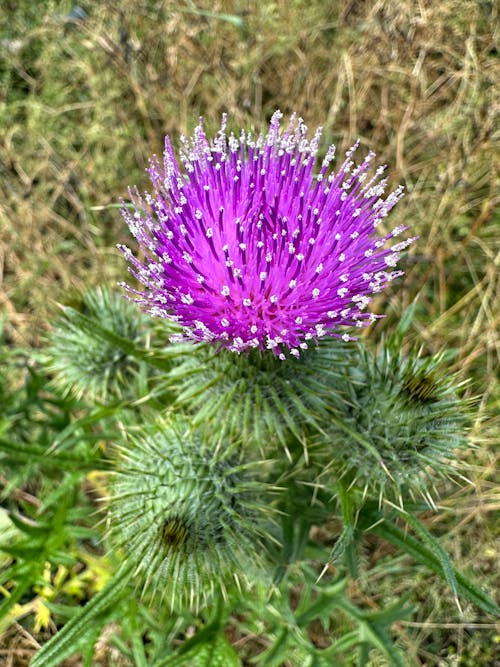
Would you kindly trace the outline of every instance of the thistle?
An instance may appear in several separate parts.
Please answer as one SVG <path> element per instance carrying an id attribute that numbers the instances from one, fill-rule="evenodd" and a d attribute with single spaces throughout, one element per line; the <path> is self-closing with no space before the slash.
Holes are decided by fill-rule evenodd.
<path id="1" fill-rule="evenodd" d="M 366 493 L 397 498 L 401 504 L 403 495 L 422 495 L 433 506 L 429 491 L 436 477 L 454 477 L 456 450 L 467 445 L 466 431 L 472 400 L 459 397 L 463 385 L 456 374 L 449 374 L 444 367 L 443 354 L 422 358 L 420 350 L 405 356 L 400 349 L 399 341 L 392 339 L 381 345 L 378 354 L 373 355 L 360 345 L 353 352 L 351 364 L 345 366 L 346 372 L 344 384 L 346 392 L 343 403 L 338 405 L 343 414 L 328 430 L 328 446 L 322 451 L 329 462 L 326 469 L 334 472 L 336 478 L 344 478 L 350 483 L 363 487 Z"/>
<path id="2" fill-rule="evenodd" d="M 191 140 L 183 139 L 179 165 L 167 137 L 162 165 L 154 156 L 149 171 L 154 193 L 130 192 L 133 211 L 124 206 L 123 215 L 145 258 L 140 261 L 127 246 L 120 246 L 130 265 L 130 271 L 146 289 L 142 291 L 123 285 L 148 314 L 176 321 L 183 331 L 172 338 L 211 342 L 235 352 L 271 349 L 279 359 L 299 355 L 315 341 L 325 336 L 353 339 L 343 328 L 368 326 L 377 316 L 366 311 L 372 297 L 403 272 L 395 270 L 401 252 L 413 239 L 391 244 L 392 240 L 407 228 L 400 226 L 385 234 L 377 233 L 379 226 L 402 195 L 401 187 L 383 198 L 387 182 L 380 167 L 367 178 L 375 154 L 371 153 L 356 167 L 352 159 L 357 144 L 349 150 L 337 174 L 329 169 L 336 150 L 330 146 L 318 172 L 314 174 L 321 129 L 309 140 L 305 123 L 293 115 L 286 130 L 280 127 L 281 113 L 274 113 L 267 133 L 255 137 L 243 130 L 238 138 L 226 132 L 226 116 L 215 139 L 208 141 L 201 120 Z"/>
<path id="3" fill-rule="evenodd" d="M 89 398 L 103 400 L 120 398 L 124 395 L 133 396 L 133 386 L 139 370 L 139 363 L 120 349 L 112 342 L 90 328 L 83 330 L 81 325 L 76 319 L 79 313 L 71 308 L 65 308 L 52 333 L 47 351 L 47 363 L 50 369 L 55 372 L 55 381 L 65 390 L 74 394 L 79 398 L 85 396 Z M 98 288 L 88 292 L 82 300 L 82 309 L 87 318 L 95 321 L 97 325 L 133 343 L 137 343 L 145 339 L 147 331 L 147 322 L 128 301 L 105 289 Z"/>
<path id="4" fill-rule="evenodd" d="M 225 596 L 230 587 L 246 588 L 260 573 L 258 564 L 264 560 L 264 546 L 270 521 L 271 509 L 266 484 L 256 479 L 255 469 L 248 465 L 240 464 L 223 444 L 206 440 L 201 433 L 192 429 L 181 419 L 169 422 L 163 421 L 128 444 L 113 480 L 108 511 L 111 541 L 135 567 L 135 580 L 144 593 L 161 600 L 169 599 L 171 607 L 182 605 L 198 608 L 215 592 L 220 592 Z"/>

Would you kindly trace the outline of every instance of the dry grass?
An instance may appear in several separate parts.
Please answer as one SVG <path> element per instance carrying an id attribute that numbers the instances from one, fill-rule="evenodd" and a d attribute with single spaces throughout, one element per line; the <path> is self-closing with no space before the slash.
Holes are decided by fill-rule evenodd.
<path id="1" fill-rule="evenodd" d="M 244 0 L 148 1 L 83 2 L 89 17 L 75 26 L 63 23 L 71 4 L 62 2 L 19 3 L 6 0 L 0 24 L 0 307 L 8 313 L 7 341 L 37 346 L 57 301 L 99 283 L 111 283 L 124 273 L 123 263 L 113 247 L 126 236 L 116 208 L 100 208 L 116 202 L 130 184 L 145 184 L 144 168 L 151 153 L 162 151 L 163 135 L 190 131 L 201 114 L 210 128 L 216 128 L 222 111 L 229 111 L 231 125 L 262 125 L 276 107 L 287 113 L 297 109 L 311 127 L 324 125 L 325 146 L 332 141 L 345 150 L 358 136 L 364 149 L 372 148 L 390 168 L 394 182 L 404 182 L 408 193 L 394 213 L 393 221 L 408 223 L 421 238 L 406 263 L 408 277 L 377 305 L 391 314 L 382 326 L 391 327 L 408 304 L 418 296 L 418 316 L 409 338 L 422 341 L 431 352 L 446 346 L 452 353 L 451 364 L 475 379 L 474 391 L 481 395 L 473 437 L 479 448 L 468 457 L 473 484 L 448 497 L 434 530 L 449 533 L 448 546 L 462 567 L 473 565 L 476 575 L 492 588 L 495 529 L 491 518 L 500 505 L 498 490 L 493 484 L 500 398 L 497 374 L 500 355 L 500 270 L 497 163 L 498 135 L 496 82 L 500 76 L 494 30 L 498 17 L 494 2 L 469 0 L 420 1 L 406 0 L 295 1 L 255 2 Z M 470 667 L 495 663 L 470 654 L 463 634 L 470 631 L 439 601 L 439 590 L 423 611 L 411 640 L 424 665 L 439 665 L 449 642 Z M 233 21 L 199 14 L 201 10 L 232 15 Z M 458 620 L 453 628 L 440 624 L 442 618 Z"/>

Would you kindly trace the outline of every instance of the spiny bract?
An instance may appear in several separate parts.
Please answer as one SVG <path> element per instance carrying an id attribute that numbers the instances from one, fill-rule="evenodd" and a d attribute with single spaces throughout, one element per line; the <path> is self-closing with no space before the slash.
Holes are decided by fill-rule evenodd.
<path id="1" fill-rule="evenodd" d="M 255 480 L 247 466 L 234 460 L 228 449 L 208 440 L 178 417 L 175 421 L 163 421 L 128 444 L 112 483 L 108 512 L 111 543 L 124 551 L 126 559 L 134 563 L 137 582 L 144 592 L 161 599 L 169 599 L 171 606 L 187 605 L 198 609 L 217 588 L 224 596 L 229 586 L 245 586 L 259 575 L 258 563 L 263 560 L 264 548 L 261 541 L 267 538 L 266 528 L 272 523 L 270 502 L 266 484 Z"/>
<path id="2" fill-rule="evenodd" d="M 456 450 L 467 445 L 466 427 L 469 420 L 471 400 L 459 396 L 463 385 L 454 374 L 447 374 L 443 366 L 443 356 L 439 355 L 422 358 L 419 351 L 404 355 L 398 342 L 389 340 L 381 344 L 378 354 L 373 355 L 361 345 L 352 350 L 351 364 L 345 366 L 345 396 L 339 407 L 341 417 L 332 422 L 328 429 L 328 444 L 322 445 L 327 471 L 363 487 L 370 495 L 391 496 L 400 500 L 403 487 L 411 495 L 419 494 L 433 502 L 429 493 L 434 477 L 453 477 Z"/>
<path id="3" fill-rule="evenodd" d="M 139 367 L 138 362 L 90 327 L 83 330 L 81 325 L 75 319 L 79 312 L 75 310 L 66 306 L 63 316 L 57 322 L 50 336 L 50 341 L 47 351 L 47 362 L 50 369 L 55 372 L 55 381 L 66 390 L 72 392 L 78 397 L 86 396 L 90 398 L 102 400 L 119 398 L 123 396 L 132 396 Z M 82 310 L 84 315 L 101 327 L 133 343 L 144 341 L 147 331 L 147 318 L 138 313 L 131 303 L 119 295 L 111 293 L 108 289 L 98 288 L 89 291 L 82 300 Z"/>
<path id="4" fill-rule="evenodd" d="M 226 116 L 215 139 L 208 141 L 201 120 L 190 141 L 182 138 L 181 169 L 167 137 L 163 165 L 154 157 L 149 170 L 154 194 L 130 193 L 133 210 L 124 205 L 123 215 L 138 243 L 145 259 L 138 260 L 129 248 L 120 245 L 133 274 L 146 289 L 142 292 L 124 285 L 149 314 L 177 321 L 184 331 L 177 338 L 211 342 L 237 352 L 253 348 L 270 349 L 282 360 L 288 353 L 296 357 L 314 341 L 326 335 L 352 339 L 338 327 L 369 325 L 377 316 L 365 311 L 373 296 L 403 272 L 395 270 L 401 252 L 413 239 L 390 245 L 389 241 L 407 229 L 402 225 L 381 236 L 376 230 L 402 195 L 401 186 L 383 199 L 387 181 L 380 166 L 371 178 L 367 178 L 374 155 L 371 151 L 358 167 L 351 160 L 357 144 L 347 152 L 345 160 L 336 174 L 330 170 L 336 147 L 329 147 L 318 174 L 314 174 L 321 129 L 309 141 L 305 122 L 293 115 L 286 130 L 280 127 L 281 112 L 274 113 L 267 133 L 256 137 L 242 130 L 239 138 L 226 134 Z"/>
<path id="5" fill-rule="evenodd" d="M 345 346 L 339 346 L 328 340 L 323 340 L 317 346 L 306 351 L 299 360 L 292 359 L 283 364 L 276 356 L 257 349 L 238 356 L 226 350 L 219 351 L 207 345 L 193 346 L 191 353 L 186 353 L 177 367 L 170 373 L 169 380 L 178 393 L 177 403 L 192 412 L 194 424 L 204 424 L 205 428 L 247 446 L 264 450 L 270 445 L 281 444 L 288 451 L 297 441 L 307 450 L 308 433 L 318 431 L 336 404 L 332 397 L 344 380 L 342 367 L 346 360 Z"/>

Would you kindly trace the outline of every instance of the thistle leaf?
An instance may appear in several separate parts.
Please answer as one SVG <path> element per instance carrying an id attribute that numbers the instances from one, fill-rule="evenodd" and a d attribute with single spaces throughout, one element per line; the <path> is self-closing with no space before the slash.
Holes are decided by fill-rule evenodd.
<path id="1" fill-rule="evenodd" d="M 409 667 L 386 630 L 395 622 L 405 618 L 411 613 L 411 608 L 405 606 L 406 602 L 404 598 L 388 608 L 374 612 L 361 610 L 345 597 L 339 597 L 338 605 L 347 615 L 352 617 L 358 624 L 358 640 L 361 645 L 359 663 L 364 665 L 362 656 L 367 652 L 367 644 L 375 648 L 387 658 L 394 667 Z"/>
<path id="2" fill-rule="evenodd" d="M 328 648 L 322 651 L 322 656 L 328 658 L 342 652 L 346 652 L 354 646 L 359 643 L 359 632 L 355 630 L 344 635 L 340 638 L 332 643 Z"/>
<path id="3" fill-rule="evenodd" d="M 373 624 L 362 622 L 359 629 L 359 639 L 362 643 L 366 642 L 379 650 L 381 654 L 387 658 L 391 667 L 409 667 L 408 663 L 399 650 L 395 647 L 394 643 L 383 627 Z"/>
<path id="4" fill-rule="evenodd" d="M 457 581 L 451 560 L 447 553 L 437 540 L 427 529 L 413 514 L 405 512 L 399 512 L 400 517 L 409 524 L 414 531 L 429 548 L 439 561 L 443 575 L 453 593 L 458 609 L 462 612 L 458 598 L 458 586 Z"/>
<path id="5" fill-rule="evenodd" d="M 132 568 L 128 565 L 123 565 L 100 592 L 95 595 L 52 639 L 47 642 L 35 656 L 30 667 L 58 667 L 62 661 L 77 651 L 79 642 L 89 633 L 93 633 L 96 624 L 102 625 L 106 617 L 119 602 L 124 594 L 129 581 Z"/>
<path id="6" fill-rule="evenodd" d="M 52 452 L 48 453 L 47 448 L 34 444 L 28 444 L 20 442 L 15 442 L 0 438 L 0 452 L 14 459 L 19 463 L 31 463 L 35 462 L 43 466 L 64 469 L 70 467 L 82 471 L 86 470 L 109 469 L 110 464 L 101 458 L 76 452 Z"/>
<path id="7" fill-rule="evenodd" d="M 207 633 L 208 628 L 206 628 L 184 643 L 178 655 L 166 658 L 154 664 L 154 667 L 241 667 L 242 663 L 238 655 L 235 650 L 228 641 L 224 634 L 219 631 L 215 633 L 212 627 Z"/>
<path id="8" fill-rule="evenodd" d="M 386 517 L 384 521 L 372 526 L 369 531 L 383 538 L 447 581 L 441 561 L 433 552 L 415 538 L 398 527 L 390 518 Z M 482 590 L 465 575 L 453 568 L 453 574 L 456 581 L 456 589 L 458 594 L 488 613 L 496 615 L 500 614 L 500 608 L 490 596 Z"/>
<path id="9" fill-rule="evenodd" d="M 304 628 L 316 618 L 324 618 L 326 614 L 329 616 L 332 610 L 339 606 L 339 600 L 344 597 L 345 591 L 349 582 L 346 578 L 341 580 L 329 586 L 321 588 L 318 596 L 310 606 L 304 610 L 295 618 L 298 626 Z"/>

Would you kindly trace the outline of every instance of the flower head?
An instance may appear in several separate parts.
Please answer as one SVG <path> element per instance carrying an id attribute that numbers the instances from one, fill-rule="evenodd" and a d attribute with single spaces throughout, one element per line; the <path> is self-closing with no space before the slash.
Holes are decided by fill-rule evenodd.
<path id="1" fill-rule="evenodd" d="M 184 139 L 179 164 L 167 137 L 163 165 L 154 157 L 149 172 L 155 193 L 130 193 L 134 210 L 124 208 L 123 214 L 145 257 L 140 262 L 127 247 L 121 247 L 134 275 L 146 289 L 142 292 L 126 287 L 149 314 L 177 321 L 183 330 L 183 339 L 213 341 L 236 352 L 251 348 L 270 349 L 283 359 L 287 350 L 295 357 L 313 341 L 327 335 L 351 339 L 339 327 L 368 325 L 377 317 L 366 310 L 372 296 L 403 273 L 395 269 L 401 251 L 412 239 L 389 246 L 389 240 L 407 229 L 401 226 L 382 236 L 376 229 L 403 194 L 401 186 L 384 198 L 386 179 L 382 179 L 383 167 L 368 178 L 373 152 L 356 168 L 352 159 L 357 144 L 347 152 L 345 160 L 336 174 L 329 169 L 336 149 L 331 145 L 318 172 L 314 174 L 321 129 L 309 140 L 305 123 L 293 115 L 287 128 L 280 128 L 281 112 L 274 113 L 267 133 L 256 137 L 242 130 L 239 138 L 226 132 L 226 117 L 216 138 L 207 140 L 201 120 L 191 140 Z"/>

